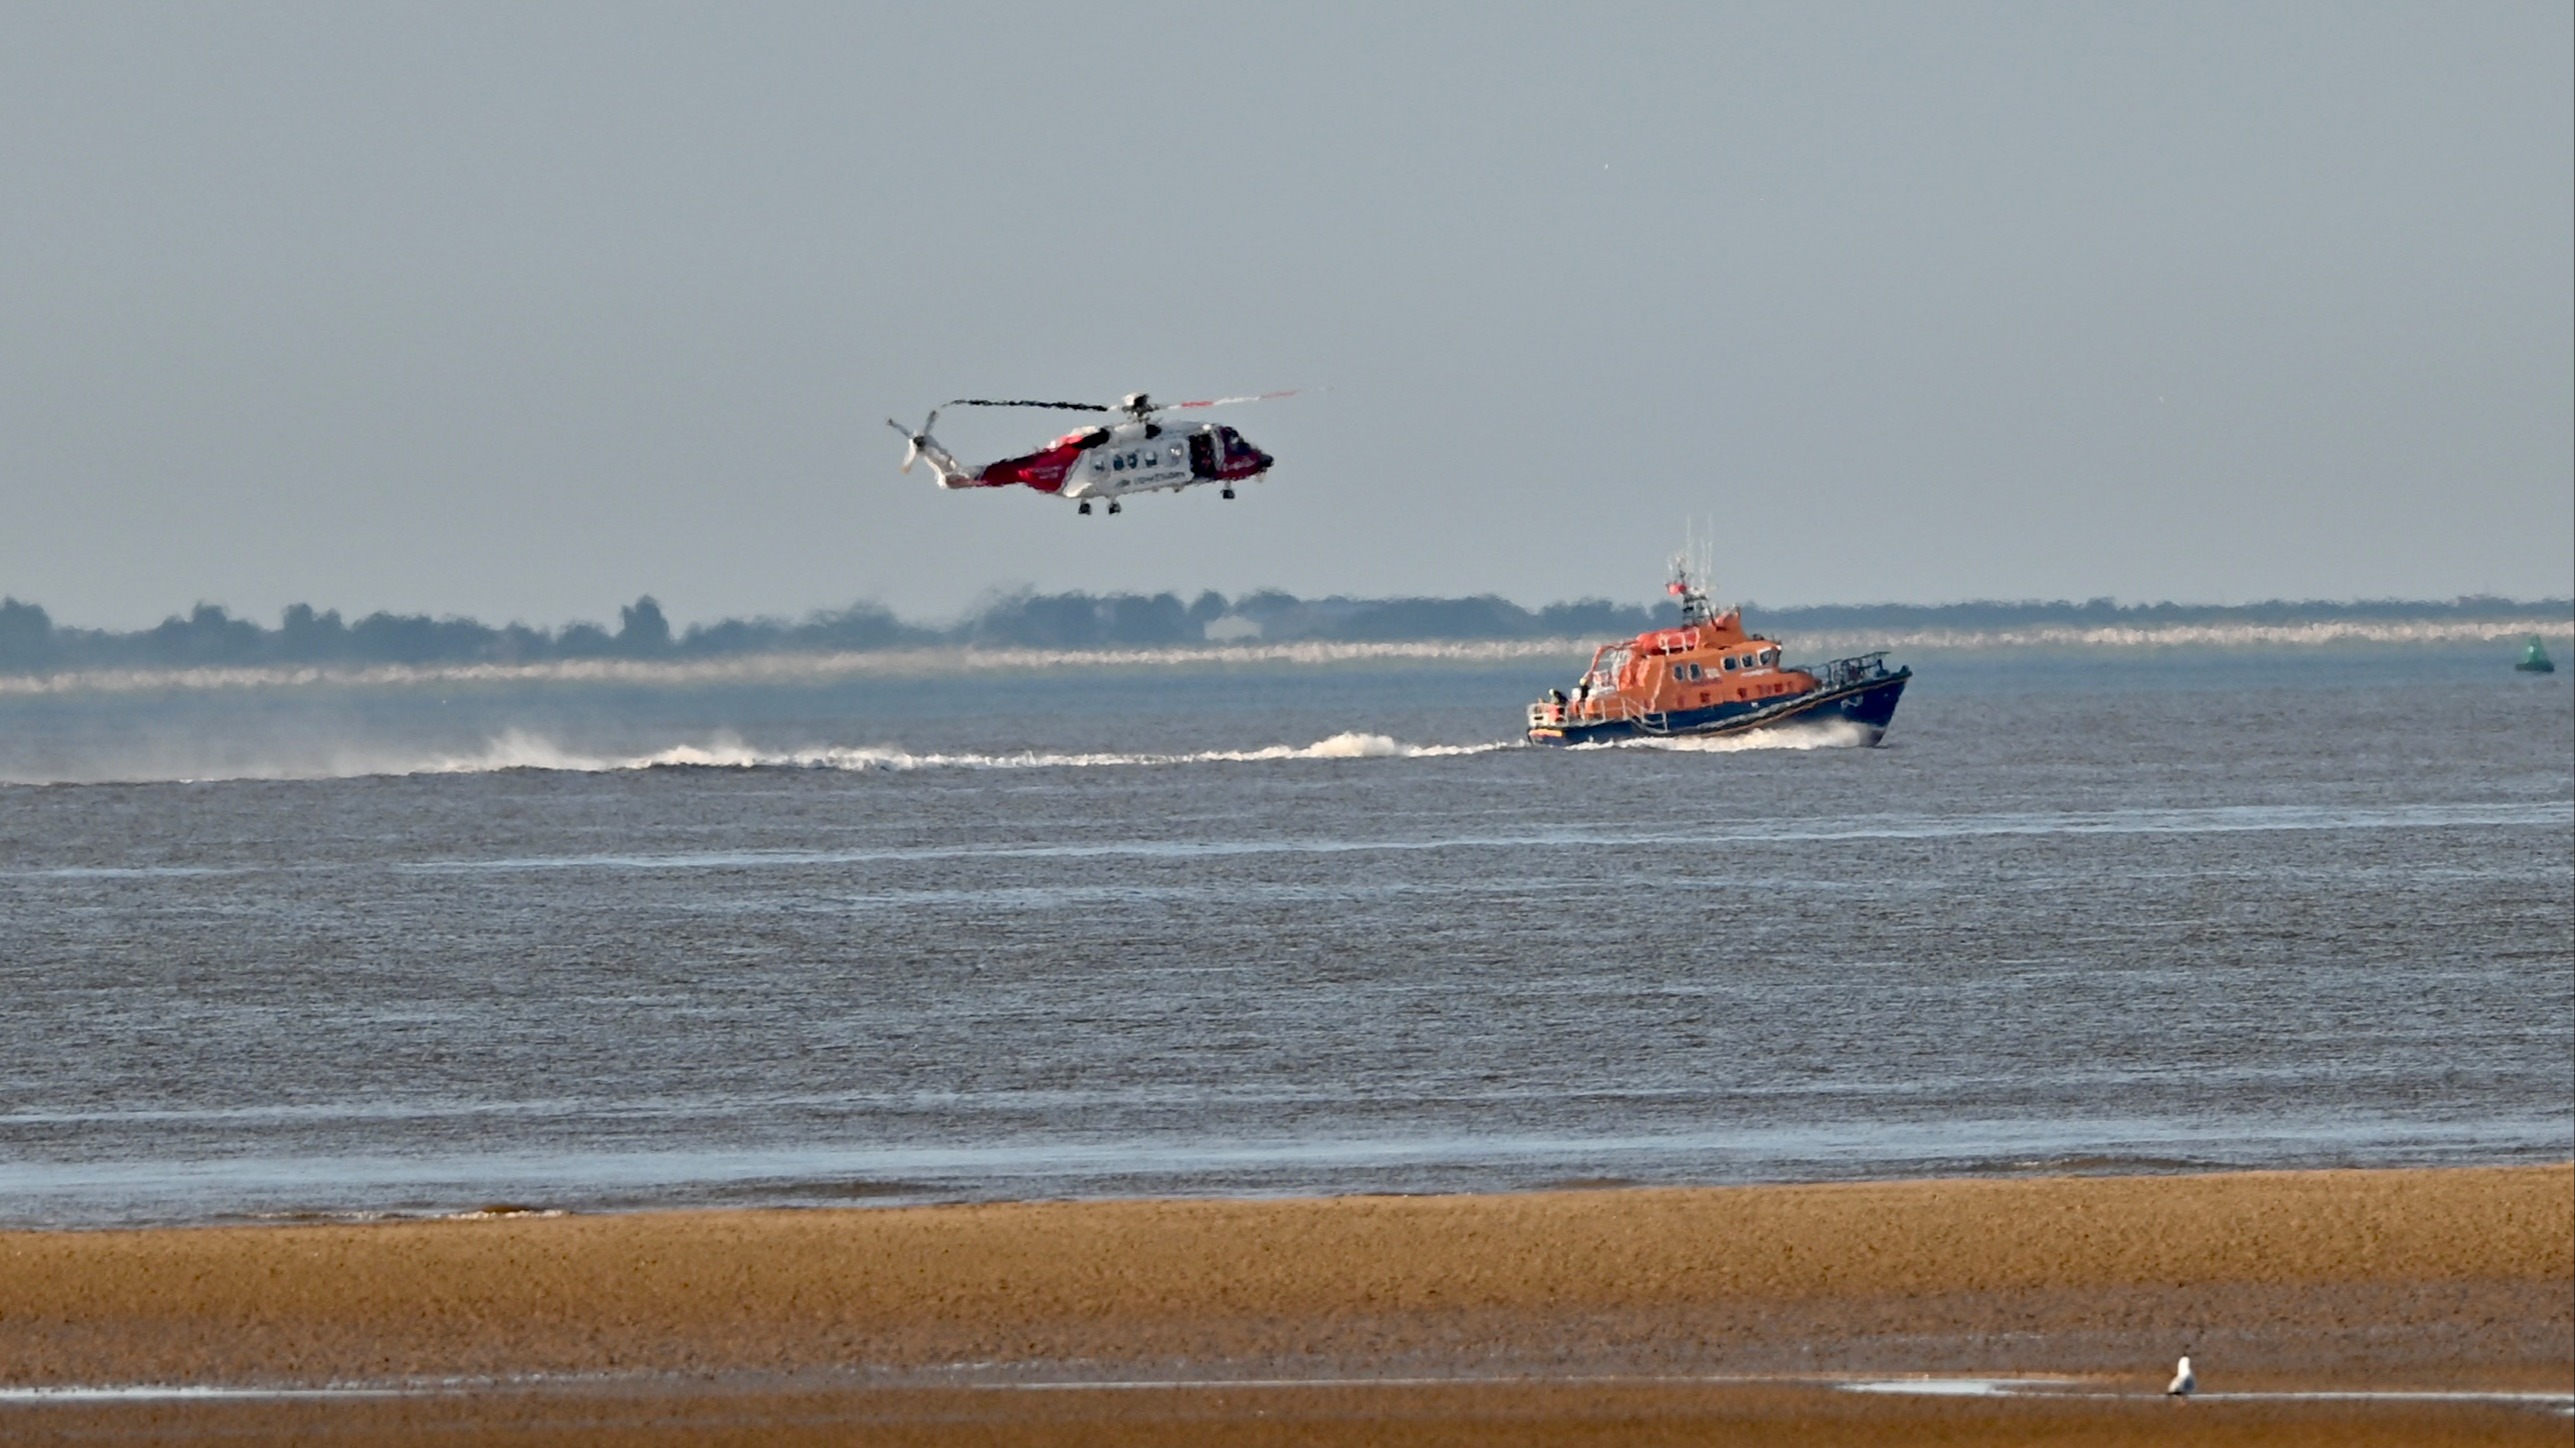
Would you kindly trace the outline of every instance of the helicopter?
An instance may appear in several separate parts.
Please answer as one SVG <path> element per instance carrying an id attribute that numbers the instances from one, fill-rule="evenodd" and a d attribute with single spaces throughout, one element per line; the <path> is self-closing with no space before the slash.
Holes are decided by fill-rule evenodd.
<path id="1" fill-rule="evenodd" d="M 1296 396 L 1290 391 L 1157 404 L 1144 392 L 1129 393 L 1113 405 L 1060 401 L 956 399 L 936 407 L 917 431 L 889 418 L 888 424 L 908 440 L 901 471 L 908 473 L 916 461 L 927 459 L 945 490 L 1017 485 L 1075 500 L 1079 515 L 1091 515 L 1094 500 L 1105 501 L 1108 514 L 1122 512 L 1121 495 L 1217 483 L 1224 499 L 1234 499 L 1237 485 L 1264 475 L 1276 461 L 1232 428 L 1202 421 L 1166 424 L 1155 420 L 1158 414 Z M 940 412 L 955 407 L 1051 409 L 1119 415 L 1117 421 L 1075 429 L 1033 452 L 977 466 L 962 463 L 931 436 Z"/>

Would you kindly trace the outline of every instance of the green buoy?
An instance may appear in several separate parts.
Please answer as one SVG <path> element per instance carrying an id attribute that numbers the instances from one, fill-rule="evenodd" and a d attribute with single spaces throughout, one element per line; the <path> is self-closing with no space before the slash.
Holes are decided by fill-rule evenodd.
<path id="1" fill-rule="evenodd" d="M 2534 635 L 2528 642 L 2523 657 L 2515 666 L 2517 671 L 2533 673 L 2553 673 L 2555 666 L 2546 651 L 2540 638 Z"/>

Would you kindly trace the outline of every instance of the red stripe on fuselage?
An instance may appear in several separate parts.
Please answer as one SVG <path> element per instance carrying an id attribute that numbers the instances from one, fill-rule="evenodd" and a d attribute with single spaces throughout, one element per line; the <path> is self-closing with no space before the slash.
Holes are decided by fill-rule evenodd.
<path id="1" fill-rule="evenodd" d="M 1046 493 L 1058 493 L 1083 451 L 1067 442 L 1023 456 L 990 463 L 976 475 L 975 485 L 991 487 L 1021 485 Z"/>

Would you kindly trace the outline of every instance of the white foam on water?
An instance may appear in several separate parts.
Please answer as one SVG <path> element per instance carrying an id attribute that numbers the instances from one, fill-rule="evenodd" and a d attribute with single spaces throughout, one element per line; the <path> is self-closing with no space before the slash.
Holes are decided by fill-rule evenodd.
<path id="1" fill-rule="evenodd" d="M 304 775 L 260 774 L 259 778 L 441 775 L 492 773 L 518 769 L 594 773 L 670 768 L 743 769 L 804 769 L 880 772 L 950 769 L 1018 769 L 1128 767 L 1311 760 L 1412 759 L 1466 756 L 1523 747 L 1517 740 L 1451 745 L 1408 743 L 1383 734 L 1346 731 L 1303 746 L 1280 744 L 1248 749 L 1160 753 L 1031 751 L 1007 753 L 914 751 L 893 745 L 762 749 L 726 732 L 713 735 L 701 743 L 683 743 L 628 755 L 567 750 L 543 735 L 513 729 L 492 738 L 483 748 L 468 753 L 409 758 L 346 758 Z"/>
<path id="2" fill-rule="evenodd" d="M 1634 741 L 1633 746 L 1679 752 L 1727 753 L 1772 750 L 1805 750 L 1867 747 L 1872 742 L 1867 728 L 1846 720 L 1833 720 L 1752 730 L 1740 734 Z"/>
<path id="3" fill-rule="evenodd" d="M 2253 1401 L 2380 1402 L 2457 1402 L 2546 1408 L 2575 1413 L 2575 1394 L 2548 1391 L 2419 1389 L 2291 1389 L 2195 1393 L 2189 1400 L 2197 1404 Z M 2039 1396 L 2093 1398 L 2134 1398 L 2148 1395 L 2143 1389 L 2118 1390 L 2061 1378 L 1927 1376 L 1838 1382 L 1834 1386 L 1843 1392 L 1948 1397 Z"/>
<path id="4" fill-rule="evenodd" d="M 2009 1396 L 2028 1388 L 2062 1386 L 2054 1380 L 1987 1378 L 1953 1378 L 1928 1377 L 1836 1383 L 1841 1391 L 1878 1394 L 1978 1397 Z"/>
<path id="5" fill-rule="evenodd" d="M 401 1395 L 412 1390 L 379 1386 L 333 1386 L 313 1388 L 277 1388 L 176 1384 L 132 1384 L 124 1385 L 79 1385 L 40 1387 L 0 1387 L 0 1404 L 66 1404 L 184 1400 L 259 1400 L 380 1397 Z"/>

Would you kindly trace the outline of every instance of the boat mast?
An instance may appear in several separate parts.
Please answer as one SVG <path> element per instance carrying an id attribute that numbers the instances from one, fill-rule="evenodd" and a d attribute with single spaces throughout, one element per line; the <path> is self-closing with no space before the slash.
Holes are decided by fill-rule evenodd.
<path id="1" fill-rule="evenodd" d="M 1712 572 L 1713 537 L 1703 543 L 1697 536 L 1694 524 L 1685 523 L 1684 548 L 1671 557 L 1667 594 L 1679 599 L 1684 627 L 1693 627 L 1709 623 L 1717 616 L 1705 584 Z"/>

